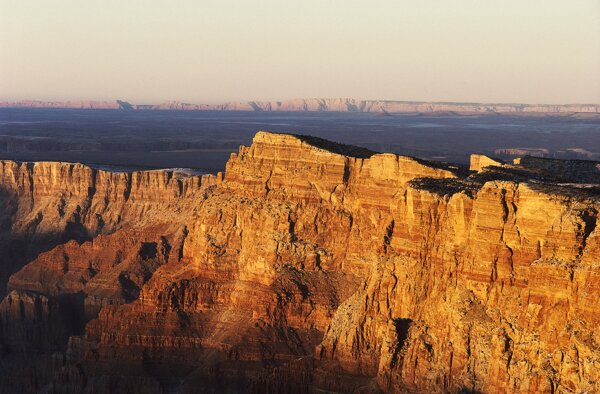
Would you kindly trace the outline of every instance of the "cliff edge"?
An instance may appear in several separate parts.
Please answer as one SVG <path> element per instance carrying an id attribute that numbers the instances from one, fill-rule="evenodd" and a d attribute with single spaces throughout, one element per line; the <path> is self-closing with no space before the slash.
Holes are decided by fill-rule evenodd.
<path id="1" fill-rule="evenodd" d="M 45 245 L 23 254 L 22 265 L 8 280 L 8 293 L 0 305 L 0 340 L 3 351 L 3 387 L 22 391 L 203 392 L 465 392 L 600 392 L 600 232 L 596 223 L 600 206 L 600 163 L 524 158 L 516 163 L 503 163 L 479 156 L 472 158 L 473 169 L 376 152 L 306 136 L 259 131 L 250 145 L 232 154 L 223 175 L 201 178 L 164 171 L 116 174 L 67 163 L 3 163 L 0 167 L 4 206 L 2 236 L 9 251 L 13 241 Z"/>

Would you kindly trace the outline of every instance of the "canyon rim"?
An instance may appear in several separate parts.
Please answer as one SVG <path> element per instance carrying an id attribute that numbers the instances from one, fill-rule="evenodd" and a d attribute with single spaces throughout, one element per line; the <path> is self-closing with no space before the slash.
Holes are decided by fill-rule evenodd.
<path id="1" fill-rule="evenodd" d="M 223 173 L 199 175 L 179 170 L 112 172 L 72 163 L 0 161 L 0 292 L 0 384 L 5 392 L 374 392 L 591 393 L 600 391 L 600 231 L 598 227 L 600 162 L 523 157 L 511 164 L 473 154 L 470 168 L 374 151 L 312 137 L 260 131 L 249 145 L 232 154 Z"/>
<path id="2" fill-rule="evenodd" d="M 226 0 L 216 1 L 0 0 L 0 394 L 600 394 L 600 0 L 495 1 Z"/>

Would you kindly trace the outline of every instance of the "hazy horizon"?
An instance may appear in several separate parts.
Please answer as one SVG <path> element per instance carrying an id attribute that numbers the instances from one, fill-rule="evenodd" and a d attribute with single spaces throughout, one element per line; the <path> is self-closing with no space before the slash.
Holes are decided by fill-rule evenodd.
<path id="1" fill-rule="evenodd" d="M 428 100 L 392 99 L 360 98 L 361 97 L 296 97 L 281 99 L 243 100 L 211 101 L 207 100 L 193 101 L 187 101 L 174 99 L 166 100 L 157 99 L 153 101 L 145 100 L 139 101 L 129 100 L 125 98 L 112 98 L 104 99 L 86 98 L 46 99 L 32 98 L 30 97 L 17 99 L 7 98 L 0 96 L 0 102 L 6 103 L 27 101 L 40 102 L 104 102 L 123 101 L 130 104 L 141 105 L 151 105 L 172 102 L 195 105 L 214 105 L 232 103 L 261 102 L 282 102 L 298 100 L 325 99 L 325 100 L 346 99 L 352 99 L 366 101 L 380 101 L 395 102 L 418 103 L 478 104 L 491 105 L 497 104 L 504 105 L 517 105 L 521 104 L 526 105 L 600 105 L 600 102 L 567 102 L 561 103 L 527 102 L 487 101 Z"/>
<path id="2" fill-rule="evenodd" d="M 358 1 L 273 1 L 204 3 L 189 1 L 79 1 L 1 0 L 0 8 L 0 100 L 124 100 L 139 104 L 172 101 L 210 104 L 233 101 L 282 101 L 299 98 L 352 98 L 407 101 L 548 104 L 600 104 L 600 2 L 593 0 L 573 2 L 561 0 L 523 2 L 514 0 L 502 2 L 467 0 L 460 3 L 448 2 L 376 1 L 367 5 Z"/>

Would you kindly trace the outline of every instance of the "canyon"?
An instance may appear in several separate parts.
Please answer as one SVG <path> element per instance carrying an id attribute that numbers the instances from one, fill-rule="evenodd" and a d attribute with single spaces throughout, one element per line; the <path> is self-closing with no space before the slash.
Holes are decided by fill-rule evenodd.
<path id="1" fill-rule="evenodd" d="M 0 387 L 7 392 L 114 393 L 206 392 L 507 393 L 591 393 L 600 391 L 600 234 L 597 224 L 600 201 L 600 162 L 524 157 L 508 162 L 474 153 L 469 167 L 374 151 L 308 136 L 259 131 L 250 144 L 231 154 L 223 173 L 200 175 L 180 170 L 112 172 L 74 163 L 0 161 Z M 297 103 L 265 106 L 264 111 L 303 106 Z M 356 111 L 378 111 L 377 104 L 360 103 Z M 328 103 L 324 110 L 349 108 L 347 102 Z"/>
<path id="2" fill-rule="evenodd" d="M 519 104 L 497 103 L 493 104 L 475 103 L 399 101 L 395 100 L 365 100 L 354 98 L 309 98 L 307 99 L 294 99 L 282 101 L 262 101 L 230 102 L 218 104 L 194 104 L 175 101 L 168 101 L 157 104 L 134 104 L 123 100 L 95 101 L 52 101 L 30 100 L 0 102 L 0 108 L 43 108 L 66 109 L 94 109 L 133 110 L 180 110 L 203 111 L 245 111 L 268 112 L 350 112 L 387 114 L 394 113 L 432 113 L 449 112 L 479 114 L 507 113 L 512 114 L 526 113 L 533 114 L 557 114 L 590 113 L 595 114 L 600 113 L 600 104 Z"/>

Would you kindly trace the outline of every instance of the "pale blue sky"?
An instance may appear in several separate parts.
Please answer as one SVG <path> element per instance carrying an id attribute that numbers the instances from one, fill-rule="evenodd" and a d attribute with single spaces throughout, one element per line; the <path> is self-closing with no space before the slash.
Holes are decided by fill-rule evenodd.
<path id="1" fill-rule="evenodd" d="M 308 0 L 222 1 L 146 0 L 142 1 L 88 0 L 0 0 L 0 99 L 127 99 L 137 103 L 176 100 L 198 103 L 256 99 L 284 99 L 302 97 L 358 97 L 368 99 L 549 103 L 600 103 L 600 0 L 424 0 L 400 1 Z"/>

